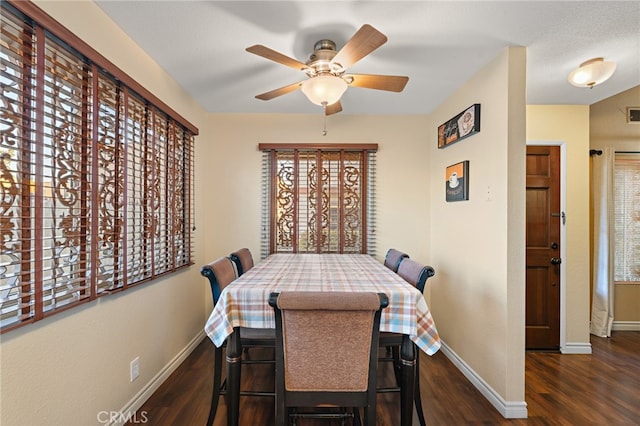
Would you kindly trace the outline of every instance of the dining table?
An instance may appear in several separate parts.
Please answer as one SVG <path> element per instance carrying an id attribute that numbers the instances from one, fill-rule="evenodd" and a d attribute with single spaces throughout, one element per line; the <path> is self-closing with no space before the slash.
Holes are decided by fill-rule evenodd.
<path id="1" fill-rule="evenodd" d="M 400 352 L 401 376 L 400 408 L 401 426 L 412 425 L 415 382 L 415 364 L 418 357 L 416 348 L 431 356 L 438 351 L 441 344 L 435 324 L 422 293 L 371 255 L 366 254 L 304 253 L 276 253 L 268 256 L 224 288 L 205 325 L 205 332 L 218 348 L 226 342 L 227 382 L 227 425 L 237 426 L 239 419 L 239 401 L 241 370 L 240 359 L 242 352 L 240 341 L 240 327 L 257 328 L 275 328 L 275 316 L 273 308 L 267 303 L 272 292 L 300 291 L 370 292 L 385 293 L 389 301 L 388 307 L 382 310 L 380 331 L 403 334 Z"/>

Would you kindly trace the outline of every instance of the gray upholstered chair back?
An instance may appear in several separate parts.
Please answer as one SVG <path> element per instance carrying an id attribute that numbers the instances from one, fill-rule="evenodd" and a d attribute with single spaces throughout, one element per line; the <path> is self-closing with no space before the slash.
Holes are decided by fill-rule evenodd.
<path id="1" fill-rule="evenodd" d="M 230 259 L 234 262 L 237 271 L 237 275 L 240 276 L 246 272 L 254 266 L 253 256 L 248 248 L 243 248 L 239 250 L 230 254 Z"/>
<path id="2" fill-rule="evenodd" d="M 416 287 L 423 293 L 427 279 L 435 275 L 435 270 L 430 266 L 426 265 L 426 266 L 412 259 L 404 258 L 400 264 L 397 273 L 404 279 Z"/>
<path id="3" fill-rule="evenodd" d="M 236 276 L 235 270 L 231 260 L 227 257 L 221 257 L 201 268 L 201 274 L 209 280 L 212 292 L 214 307 L 217 302 L 221 292 L 228 284 L 235 280 Z"/>
<path id="4" fill-rule="evenodd" d="M 387 251 L 384 262 L 385 266 L 395 272 L 397 272 L 399 266 L 402 260 L 409 257 L 409 255 L 405 253 L 392 248 Z"/>

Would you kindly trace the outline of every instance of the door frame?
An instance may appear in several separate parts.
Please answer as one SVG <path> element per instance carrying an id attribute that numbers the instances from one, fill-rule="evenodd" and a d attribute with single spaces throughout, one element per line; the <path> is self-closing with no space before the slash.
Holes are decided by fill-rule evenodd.
<path id="1" fill-rule="evenodd" d="M 566 225 L 561 222 L 560 231 L 560 257 L 562 260 L 562 266 L 560 270 L 560 353 L 566 353 L 566 274 L 566 249 L 567 244 L 566 233 Z M 567 180 L 566 172 L 567 166 L 566 161 L 567 157 L 566 154 L 567 152 L 566 141 L 550 140 L 526 140 L 526 146 L 560 146 L 560 211 L 565 213 L 566 218 L 566 184 Z"/>

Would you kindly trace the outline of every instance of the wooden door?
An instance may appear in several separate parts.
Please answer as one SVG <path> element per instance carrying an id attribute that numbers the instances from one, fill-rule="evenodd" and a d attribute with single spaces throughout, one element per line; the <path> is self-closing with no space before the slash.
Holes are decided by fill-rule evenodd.
<path id="1" fill-rule="evenodd" d="M 560 210 L 560 146 L 528 146 L 527 150 L 526 171 L 526 349 L 560 349 L 560 270 L 562 266 L 560 256 L 560 226 L 563 214 Z"/>

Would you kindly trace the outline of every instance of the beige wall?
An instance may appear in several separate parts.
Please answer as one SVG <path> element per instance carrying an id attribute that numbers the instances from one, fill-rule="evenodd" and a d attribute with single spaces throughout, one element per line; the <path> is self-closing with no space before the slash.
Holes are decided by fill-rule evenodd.
<path id="1" fill-rule="evenodd" d="M 633 151 L 640 152 L 640 124 L 629 124 L 626 120 L 626 110 L 628 106 L 640 107 L 640 85 L 592 105 L 590 109 L 590 148 L 595 149 L 602 149 L 606 147 L 613 147 L 618 151 Z M 615 286 L 614 309 L 614 329 L 640 329 L 640 284 L 628 285 L 619 284 Z"/>
<path id="2" fill-rule="evenodd" d="M 98 424 L 97 414 L 101 411 L 122 410 L 138 394 L 143 392 L 155 376 L 162 373 L 202 331 L 207 312 L 203 301 L 211 298 L 204 279 L 199 274 L 198 265 L 118 295 L 108 296 L 34 324 L 3 334 L 0 349 L 0 379 L 1 389 L 0 424 L 8 426 L 17 425 L 83 425 Z M 91 2 L 36 2 L 47 12 L 78 35 L 202 130 L 196 144 L 196 168 L 201 169 L 202 149 L 209 138 L 204 111 L 142 51 L 136 46 Z M 199 180 L 196 184 L 196 265 L 203 264 L 203 233 L 205 217 L 203 210 L 203 182 Z M 129 378 L 129 363 L 137 355 L 140 359 L 140 377 L 130 384 Z"/>
<path id="3" fill-rule="evenodd" d="M 409 252 L 413 258 L 426 263 L 430 260 L 429 238 L 430 206 L 429 195 L 430 185 L 428 121 L 424 116 L 358 116 L 345 114 L 328 117 L 328 136 L 322 136 L 322 117 L 320 108 L 315 115 L 268 114 L 210 115 L 211 132 L 216 134 L 215 139 L 206 146 L 207 167 L 196 177 L 209 183 L 205 202 L 207 255 L 211 255 L 241 246 L 248 246 L 257 259 L 260 253 L 261 157 L 257 143 L 378 143 L 377 164 L 377 247 L 377 256 L 381 261 L 388 247 L 395 247 Z"/>
<path id="4" fill-rule="evenodd" d="M 565 346 L 563 350 L 571 352 L 575 348 L 583 347 L 587 352 L 590 345 L 589 330 L 589 282 L 590 278 L 589 249 L 589 136 L 589 106 L 559 105 L 528 105 L 527 110 L 527 141 L 546 142 L 553 144 L 560 142 L 565 143 L 566 149 L 566 223 L 565 231 L 566 235 L 566 256 L 562 264 L 565 269 L 565 332 L 561 339 Z"/>
<path id="5" fill-rule="evenodd" d="M 430 156 L 432 170 L 430 176 L 432 219 L 430 230 L 432 261 L 437 272 L 430 285 L 433 311 L 441 336 L 448 347 L 495 392 L 503 412 L 513 409 L 516 416 L 527 411 L 524 407 L 524 266 L 525 211 L 524 194 L 525 134 L 525 51 L 521 47 L 506 50 L 434 112 L 429 131 L 431 137 Z M 435 145 L 437 125 L 444 122 L 473 103 L 481 103 L 481 133 L 440 150 Z M 444 179 L 446 166 L 469 159 L 470 191 L 469 201 L 446 203 L 444 197 Z"/>

